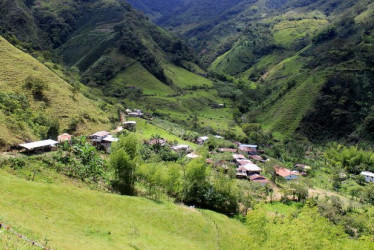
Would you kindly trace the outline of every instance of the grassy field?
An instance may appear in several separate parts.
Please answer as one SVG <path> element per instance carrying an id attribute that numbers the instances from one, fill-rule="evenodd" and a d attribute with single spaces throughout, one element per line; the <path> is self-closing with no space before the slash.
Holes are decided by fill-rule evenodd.
<path id="1" fill-rule="evenodd" d="M 1 171 L 0 180 L 1 204 L 0 202 L 1 219 L 18 231 L 40 242 L 48 242 L 48 246 L 54 249 L 174 249 L 245 249 L 242 239 L 247 233 L 246 227 L 238 222 L 213 212 L 194 209 L 163 202 L 156 202 L 142 198 L 121 196 L 83 189 L 71 185 L 30 182 Z M 17 240 L 13 241 L 12 236 L 1 234 L 0 246 L 8 246 L 17 248 L 23 244 Z"/>
<path id="2" fill-rule="evenodd" d="M 310 39 L 316 31 L 320 30 L 328 25 L 328 20 L 322 20 L 311 18 L 312 19 L 292 20 L 286 20 L 276 24 L 273 29 L 273 35 L 275 42 L 278 46 L 282 46 L 287 49 L 293 49 L 295 42 L 307 36 Z"/>
<path id="3" fill-rule="evenodd" d="M 4 38 L 0 37 L 0 56 L 3 60 L 0 60 L 0 88 L 2 93 L 25 94 L 33 111 L 39 111 L 57 120 L 60 124 L 60 130 L 66 129 L 71 121 L 74 117 L 78 119 L 82 118 L 84 121 L 78 129 L 78 132 L 90 132 L 102 128 L 108 127 L 109 122 L 107 114 L 96 106 L 96 104 L 79 93 L 73 94 L 71 85 L 60 78 L 37 60 L 8 43 Z M 0 110 L 1 127 L 3 132 L 0 136 L 4 138 L 9 144 L 19 142 L 26 138 L 34 137 L 31 130 L 27 124 L 23 124 L 19 121 L 20 117 L 14 117 L 11 115 L 5 115 L 4 111 Z M 32 94 L 27 91 L 23 88 L 24 80 L 29 76 L 38 77 L 48 84 L 48 90 L 44 90 L 44 97 L 49 101 L 43 101 L 35 100 Z"/>
<path id="4" fill-rule="evenodd" d="M 152 135 L 156 135 L 157 134 L 159 135 L 166 140 L 174 142 L 175 141 L 179 143 L 180 144 L 186 144 L 192 146 L 194 149 L 197 145 L 196 144 L 182 140 L 181 138 L 166 130 L 160 127 L 150 123 L 147 121 L 142 119 L 136 118 L 132 119 L 128 119 L 131 120 L 137 121 L 136 132 L 136 133 L 139 137 L 138 138 L 143 140 L 147 140 L 151 139 Z"/>
<path id="5" fill-rule="evenodd" d="M 193 73 L 184 69 L 171 64 L 166 64 L 165 67 L 165 72 L 166 76 L 170 78 L 174 83 L 176 85 L 180 88 L 183 89 L 195 86 L 201 87 L 206 86 L 210 87 L 213 85 L 212 81 L 206 78 Z"/>
<path id="6" fill-rule="evenodd" d="M 110 85 L 125 86 L 135 86 L 143 90 L 144 95 L 155 95 L 166 96 L 175 93 L 173 89 L 160 81 L 150 73 L 139 63 L 135 63 L 135 64 L 128 68 L 124 71 L 120 73 L 111 81 Z"/>

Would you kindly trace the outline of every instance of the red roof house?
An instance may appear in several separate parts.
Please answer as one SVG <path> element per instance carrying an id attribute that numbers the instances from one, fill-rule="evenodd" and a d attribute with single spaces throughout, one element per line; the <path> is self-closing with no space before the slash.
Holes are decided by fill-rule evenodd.
<path id="1" fill-rule="evenodd" d="M 299 178 L 300 174 L 299 172 L 290 170 L 285 168 L 280 167 L 276 166 L 278 167 L 275 167 L 276 174 L 282 177 L 287 180 L 294 180 Z"/>
<path id="2" fill-rule="evenodd" d="M 261 175 L 256 174 L 251 176 L 250 177 L 250 181 L 251 181 L 262 184 L 262 185 L 266 185 L 269 182 L 266 177 L 261 176 Z"/>

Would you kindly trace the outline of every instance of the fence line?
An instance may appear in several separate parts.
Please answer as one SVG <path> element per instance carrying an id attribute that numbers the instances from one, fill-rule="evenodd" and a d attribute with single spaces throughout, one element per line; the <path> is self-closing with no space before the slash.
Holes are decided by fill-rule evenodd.
<path id="1" fill-rule="evenodd" d="M 38 247 L 47 250 L 52 250 L 48 248 L 37 242 L 32 240 L 21 234 L 16 231 L 9 226 L 6 226 L 4 223 L 0 222 L 0 229 L 3 228 L 8 231 L 20 238 L 28 242 L 32 245 L 36 247 Z"/>

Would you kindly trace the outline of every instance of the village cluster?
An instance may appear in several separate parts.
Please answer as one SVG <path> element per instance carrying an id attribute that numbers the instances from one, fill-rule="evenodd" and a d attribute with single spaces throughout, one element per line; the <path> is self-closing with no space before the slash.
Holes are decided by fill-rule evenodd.
<path id="1" fill-rule="evenodd" d="M 209 154 L 222 153 L 231 153 L 232 157 L 231 161 L 222 160 L 217 162 L 209 158 L 205 161 L 215 168 L 222 168 L 226 173 L 231 168 L 236 168 L 236 179 L 243 179 L 264 185 L 270 182 L 265 176 L 261 175 L 264 170 L 255 163 L 265 163 L 271 159 L 266 159 L 263 155 L 266 152 L 259 150 L 257 145 L 245 144 L 238 142 L 234 142 L 235 148 L 221 148 Z M 137 121 L 125 121 L 121 127 L 119 127 L 111 133 L 106 131 L 99 131 L 87 137 L 91 144 L 104 151 L 110 154 L 112 144 L 120 140 L 111 134 L 120 132 L 123 130 L 133 131 L 136 129 Z M 72 135 L 65 133 L 58 136 L 57 141 L 51 139 L 21 144 L 18 145 L 20 149 L 25 149 L 28 153 L 33 152 L 55 150 L 58 144 L 72 141 Z M 157 145 L 161 147 L 168 147 L 175 152 L 183 154 L 186 158 L 193 159 L 202 157 L 192 150 L 190 146 L 185 144 L 171 145 L 163 138 L 154 138 L 143 142 L 152 146 Z M 311 167 L 303 164 L 295 164 L 293 170 L 278 166 L 273 167 L 275 174 L 283 178 L 287 181 L 297 180 L 302 176 L 306 176 Z M 222 136 L 216 135 L 212 136 L 202 136 L 196 139 L 195 143 L 199 145 L 204 145 L 209 139 L 213 138 L 225 140 Z M 142 118 L 143 114 L 141 110 L 135 110 L 133 111 L 128 109 L 126 112 L 128 117 L 133 117 Z M 374 173 L 364 171 L 360 174 L 365 177 L 366 182 L 374 182 Z"/>

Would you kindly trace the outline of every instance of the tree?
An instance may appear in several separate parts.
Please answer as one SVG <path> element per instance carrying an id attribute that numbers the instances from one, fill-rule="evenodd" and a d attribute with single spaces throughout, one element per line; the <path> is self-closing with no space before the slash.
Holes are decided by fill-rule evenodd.
<path id="1" fill-rule="evenodd" d="M 153 140 L 155 140 L 155 143 L 153 147 L 156 152 L 159 152 L 162 146 L 161 143 L 161 139 L 162 139 L 160 135 L 161 134 L 157 134 L 153 135 L 152 133 L 151 138 Z"/>
<path id="2" fill-rule="evenodd" d="M 121 194 L 130 195 L 135 195 L 135 187 L 134 187 L 136 175 L 135 174 L 136 167 L 140 160 L 139 155 L 139 144 L 134 134 L 131 134 L 127 136 L 120 136 L 119 141 L 113 145 L 112 150 L 110 157 L 110 166 L 114 169 L 115 173 L 115 179 L 113 185 Z"/>
<path id="3" fill-rule="evenodd" d="M 200 159 L 190 161 L 186 167 L 186 171 L 184 183 L 183 188 L 183 196 L 182 198 L 185 203 L 190 204 L 202 206 L 206 205 L 206 199 L 209 189 L 208 174 L 206 166 L 204 161 Z"/>
<path id="4" fill-rule="evenodd" d="M 373 205 L 374 205 L 374 185 L 373 183 L 369 183 L 364 189 L 363 196 L 365 201 Z"/>
<path id="5" fill-rule="evenodd" d="M 24 81 L 24 87 L 30 90 L 34 96 L 34 98 L 40 100 L 45 98 L 45 96 L 44 95 L 46 90 L 49 90 L 49 88 L 48 84 L 41 79 L 36 77 L 30 76 L 28 76 Z"/>
<path id="6" fill-rule="evenodd" d="M 292 193 L 296 198 L 298 202 L 299 201 L 305 202 L 308 197 L 308 188 L 304 185 L 297 183 L 293 183 L 292 185 L 291 183 Z"/>
<path id="7" fill-rule="evenodd" d="M 177 165 L 171 165 L 173 166 L 169 167 L 168 172 L 166 183 L 166 189 L 168 193 L 168 194 L 176 196 L 179 193 L 180 189 L 180 177 L 181 179 L 180 167 Z"/>
<path id="8" fill-rule="evenodd" d="M 124 149 L 126 153 L 127 153 L 131 160 L 138 160 L 135 158 L 138 158 L 139 154 L 140 146 L 139 148 L 139 143 L 135 135 L 134 134 L 130 134 L 126 136 L 122 135 L 119 137 L 119 141 L 113 145 L 112 151 L 115 151 L 119 149 Z"/>
<path id="9" fill-rule="evenodd" d="M 135 177 L 135 164 L 131 161 L 130 157 L 122 147 L 111 154 L 110 159 L 110 165 L 115 171 L 115 180 L 113 185 L 121 194 L 126 195 L 134 195 L 135 191 L 134 189 Z"/>

